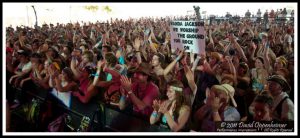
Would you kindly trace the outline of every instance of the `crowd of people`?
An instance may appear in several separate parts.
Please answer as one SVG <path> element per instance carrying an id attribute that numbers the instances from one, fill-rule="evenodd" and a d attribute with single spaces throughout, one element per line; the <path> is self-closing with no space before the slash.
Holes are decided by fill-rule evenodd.
<path id="1" fill-rule="evenodd" d="M 183 50 L 171 50 L 170 22 L 179 19 L 168 17 L 164 18 L 146 18 L 122 20 L 117 19 L 104 22 L 88 23 L 48 24 L 33 28 L 28 27 L 6 28 L 6 65 L 7 83 L 14 88 L 22 88 L 30 86 L 39 87 L 58 97 L 68 97 L 77 98 L 84 104 L 89 103 L 96 95 L 101 95 L 101 101 L 120 110 L 126 110 L 152 124 L 162 124 L 168 127 L 173 131 L 198 131 L 203 132 L 216 131 L 218 121 L 294 121 L 294 115 L 294 26 L 286 22 L 280 25 L 276 22 L 269 22 L 269 27 L 266 28 L 263 22 L 253 22 L 246 18 L 241 18 L 239 22 L 222 21 L 218 24 L 205 24 L 206 40 L 205 54 L 188 53 Z M 8 88 L 6 97 L 11 109 L 21 104 L 14 91 Z M 69 105 L 65 100 L 63 105 Z"/>

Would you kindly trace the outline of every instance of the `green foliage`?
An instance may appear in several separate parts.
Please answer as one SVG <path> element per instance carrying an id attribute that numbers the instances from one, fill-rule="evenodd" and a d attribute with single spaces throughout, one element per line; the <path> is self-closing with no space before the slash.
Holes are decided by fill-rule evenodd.
<path id="1" fill-rule="evenodd" d="M 89 5 L 91 6 L 84 6 L 84 7 L 86 10 L 94 12 L 98 11 L 99 7 L 97 6 Z"/>

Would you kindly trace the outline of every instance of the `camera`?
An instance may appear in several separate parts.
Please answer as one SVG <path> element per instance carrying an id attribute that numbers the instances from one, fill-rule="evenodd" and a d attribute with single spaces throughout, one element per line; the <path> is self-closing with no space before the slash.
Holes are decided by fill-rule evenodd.
<path id="1" fill-rule="evenodd" d="M 232 56 L 236 54 L 234 53 L 236 53 L 234 49 L 229 49 L 229 55 Z"/>

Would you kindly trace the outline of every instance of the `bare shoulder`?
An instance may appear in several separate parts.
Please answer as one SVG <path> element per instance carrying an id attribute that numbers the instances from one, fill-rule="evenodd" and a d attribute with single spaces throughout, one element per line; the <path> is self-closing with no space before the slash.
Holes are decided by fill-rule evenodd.
<path id="1" fill-rule="evenodd" d="M 190 106 L 186 105 L 182 105 L 181 109 L 180 107 L 180 112 L 187 112 L 188 110 L 188 113 L 191 109 Z"/>

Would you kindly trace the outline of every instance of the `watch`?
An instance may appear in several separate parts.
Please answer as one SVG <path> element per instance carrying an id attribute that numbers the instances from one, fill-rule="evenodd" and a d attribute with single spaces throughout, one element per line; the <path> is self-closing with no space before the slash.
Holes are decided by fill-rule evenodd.
<path id="1" fill-rule="evenodd" d="M 128 95 L 132 94 L 133 93 L 131 89 L 129 92 L 128 90 Z"/>

